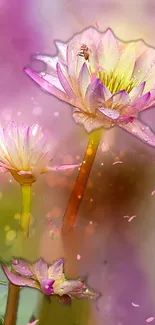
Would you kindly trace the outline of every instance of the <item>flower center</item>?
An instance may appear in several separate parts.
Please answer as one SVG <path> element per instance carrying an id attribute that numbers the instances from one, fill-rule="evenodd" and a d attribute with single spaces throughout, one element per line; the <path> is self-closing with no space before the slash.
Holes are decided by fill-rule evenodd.
<path id="1" fill-rule="evenodd" d="M 134 87 L 138 85 L 138 82 L 133 78 L 128 82 L 126 82 L 126 79 L 124 75 L 123 74 L 121 78 L 116 72 L 107 72 L 103 70 L 99 70 L 97 74 L 97 78 L 99 78 L 103 84 L 107 87 L 112 94 L 113 94 L 119 91 L 124 90 L 129 93 Z"/>

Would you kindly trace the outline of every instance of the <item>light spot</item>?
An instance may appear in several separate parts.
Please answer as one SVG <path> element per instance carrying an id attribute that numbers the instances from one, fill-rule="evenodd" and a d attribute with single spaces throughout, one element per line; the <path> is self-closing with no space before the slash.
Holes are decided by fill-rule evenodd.
<path id="1" fill-rule="evenodd" d="M 5 232 L 9 231 L 10 227 L 8 225 L 4 227 L 4 231 L 7 231 Z"/>
<path id="2" fill-rule="evenodd" d="M 15 221 L 16 220 L 20 220 L 21 215 L 18 213 L 17 212 L 14 216 Z"/>
<path id="3" fill-rule="evenodd" d="M 86 152 L 88 156 L 91 156 L 93 154 L 93 150 L 90 146 L 87 150 L 87 152 Z"/>
<path id="4" fill-rule="evenodd" d="M 57 117 L 59 116 L 59 112 L 54 112 L 54 116 Z"/>
<path id="5" fill-rule="evenodd" d="M 11 120 L 12 115 L 12 111 L 8 109 L 6 109 L 2 111 L 2 117 L 3 117 L 6 122 L 7 120 L 7 122 Z"/>
<path id="6" fill-rule="evenodd" d="M 80 260 L 81 259 L 81 255 L 79 254 L 77 254 L 77 260 Z"/>
<path id="7" fill-rule="evenodd" d="M 9 230 L 6 234 L 6 240 L 9 241 L 13 241 L 16 237 L 16 231 L 12 230 Z"/>
<path id="8" fill-rule="evenodd" d="M 2 191 L 1 193 L 0 191 L 0 199 L 2 199 L 3 195 Z"/>
<path id="9" fill-rule="evenodd" d="M 103 141 L 101 144 L 101 148 L 102 152 L 107 152 L 109 149 L 109 145 Z"/>
<path id="10" fill-rule="evenodd" d="M 42 107 L 38 106 L 37 106 L 33 108 L 32 114 L 36 116 L 38 116 L 42 114 Z"/>
<path id="11" fill-rule="evenodd" d="M 154 195 L 155 194 L 155 190 L 154 189 L 151 193 L 151 195 Z"/>

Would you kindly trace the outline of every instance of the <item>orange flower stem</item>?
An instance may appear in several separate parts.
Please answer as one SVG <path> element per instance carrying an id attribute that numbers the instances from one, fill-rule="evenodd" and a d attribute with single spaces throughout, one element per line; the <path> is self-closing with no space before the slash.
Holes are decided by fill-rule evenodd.
<path id="1" fill-rule="evenodd" d="M 77 214 L 82 200 L 84 195 L 87 184 L 89 177 L 96 155 L 99 144 L 102 136 L 103 131 L 104 130 L 101 129 L 94 131 L 90 134 L 89 138 L 89 142 L 85 153 L 81 167 L 74 186 L 73 190 L 71 194 L 65 214 L 63 218 L 62 225 L 62 233 L 64 232 L 72 229 L 76 220 Z"/>

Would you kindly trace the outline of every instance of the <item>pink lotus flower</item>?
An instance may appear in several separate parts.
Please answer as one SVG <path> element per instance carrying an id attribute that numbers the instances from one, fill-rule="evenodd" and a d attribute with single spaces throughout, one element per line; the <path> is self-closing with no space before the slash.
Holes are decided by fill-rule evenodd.
<path id="1" fill-rule="evenodd" d="M 36 180 L 37 177 L 41 174 L 51 170 L 63 170 L 79 166 L 79 164 L 65 165 L 56 166 L 50 167 L 49 164 L 51 160 L 51 148 L 48 142 L 48 138 L 46 134 L 43 134 L 42 129 L 38 124 L 35 124 L 30 127 L 24 125 L 24 123 L 17 127 L 13 121 L 9 126 L 5 129 L 0 128 L 0 172 L 11 172 L 15 179 L 20 182 L 29 181 L 30 183 Z"/>
<path id="2" fill-rule="evenodd" d="M 45 55 L 36 55 L 35 59 L 43 61 L 46 65 L 46 71 L 42 73 L 36 73 L 29 68 L 25 68 L 26 73 L 39 85 L 49 93 L 70 104 L 74 107 L 73 117 L 77 123 L 82 124 L 88 132 L 102 127 L 108 129 L 116 125 L 131 133 L 150 145 L 155 146 L 155 136 L 150 129 L 137 118 L 138 114 L 146 109 L 155 105 L 155 49 L 149 47 L 142 41 L 134 41 L 127 43 L 118 40 L 111 30 L 109 29 L 102 33 L 93 28 L 89 28 L 84 31 L 76 35 L 67 43 L 56 42 L 59 52 L 56 57 L 52 57 Z"/>
<path id="3" fill-rule="evenodd" d="M 86 298 L 95 299 L 98 295 L 92 290 L 86 287 L 86 285 L 80 280 L 66 280 L 63 270 L 63 266 L 64 262 L 63 259 L 59 259 L 49 266 L 41 259 L 34 264 L 30 264 L 23 260 L 19 259 L 20 260 L 13 260 L 12 265 L 13 269 L 20 275 L 15 274 L 8 270 L 8 269 L 3 263 L 2 268 L 9 281 L 13 284 L 17 286 L 30 287 L 38 289 L 46 295 L 50 297 L 55 296 L 60 296 L 61 301 L 66 303 L 70 302 L 70 298 Z"/>

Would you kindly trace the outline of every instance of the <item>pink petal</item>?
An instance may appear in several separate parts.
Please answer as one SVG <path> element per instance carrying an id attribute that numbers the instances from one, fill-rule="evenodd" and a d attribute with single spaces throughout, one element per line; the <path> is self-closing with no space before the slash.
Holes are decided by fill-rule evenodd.
<path id="1" fill-rule="evenodd" d="M 135 64 L 135 43 L 131 42 L 126 44 L 121 54 L 118 62 L 115 69 L 115 72 L 118 78 L 122 79 L 122 76 L 126 76 L 125 77 L 123 80 L 123 87 L 126 88 L 129 84 L 130 81 L 132 77 L 133 71 Z"/>
<path id="2" fill-rule="evenodd" d="M 97 77 L 98 71 L 97 69 L 96 71 L 92 73 L 91 78 L 91 83 L 93 83 Z"/>
<path id="3" fill-rule="evenodd" d="M 155 317 L 148 317 L 150 318 L 146 319 L 147 324 L 148 323 L 152 322 L 155 318 Z"/>
<path id="4" fill-rule="evenodd" d="M 94 113 L 95 109 L 96 108 L 100 106 L 104 103 L 104 94 L 103 85 L 100 80 L 101 79 L 94 79 L 96 80 L 92 83 L 90 83 L 86 91 L 85 97 L 85 101 L 89 111 L 92 113 Z"/>
<path id="5" fill-rule="evenodd" d="M 155 194 L 155 190 L 153 190 L 151 194 L 152 195 L 154 195 Z"/>
<path id="6" fill-rule="evenodd" d="M 102 113 L 111 120 L 117 120 L 119 118 L 120 114 L 118 110 L 116 110 L 108 108 L 99 108 L 99 111 Z"/>
<path id="7" fill-rule="evenodd" d="M 11 283 L 16 286 L 28 287 L 39 288 L 39 285 L 38 287 L 37 282 L 31 279 L 24 277 L 23 277 L 16 275 L 9 271 L 5 265 L 2 265 L 2 268 L 6 276 Z"/>
<path id="8" fill-rule="evenodd" d="M 9 169 L 6 169 L 2 167 L 0 167 L 0 174 L 6 173 L 9 172 Z"/>
<path id="9" fill-rule="evenodd" d="M 64 264 L 64 259 L 62 258 L 54 262 L 49 266 L 48 271 L 48 277 L 51 279 L 56 279 L 54 280 L 62 278 L 63 280 L 64 276 L 63 270 Z"/>
<path id="10" fill-rule="evenodd" d="M 65 60 L 66 62 L 67 45 L 66 43 L 59 42 L 61 41 L 55 41 L 55 43 L 59 51 L 59 57 L 60 59 L 60 55 L 64 62 Z"/>
<path id="11" fill-rule="evenodd" d="M 118 61 L 119 57 L 119 52 L 118 43 L 117 39 L 111 29 L 107 29 L 107 30 L 101 38 L 101 40 L 97 50 L 98 54 L 98 62 L 107 72 L 112 71 L 115 67 Z"/>
<path id="12" fill-rule="evenodd" d="M 28 263 L 21 259 L 13 259 L 12 262 L 12 266 L 15 271 L 21 275 L 27 276 L 29 277 L 33 276 L 33 275 L 29 268 Z"/>
<path id="13" fill-rule="evenodd" d="M 96 129 L 103 127 L 107 129 L 111 127 L 111 121 L 107 119 L 104 119 L 104 115 L 102 113 L 101 119 L 99 116 L 93 117 L 92 118 L 91 114 L 87 114 L 82 112 L 75 112 L 73 113 L 73 117 L 75 121 L 75 122 L 80 124 L 83 125 L 87 132 L 90 132 Z"/>
<path id="14" fill-rule="evenodd" d="M 64 101 L 68 102 L 67 96 L 64 92 L 57 88 L 53 85 L 51 84 L 42 77 L 37 73 L 33 72 L 30 68 L 25 68 L 24 70 L 28 75 L 30 77 L 41 87 L 46 91 L 51 94 L 55 96 Z"/>
<path id="15" fill-rule="evenodd" d="M 146 76 L 148 71 L 151 67 L 152 62 L 153 64 L 154 58 L 154 54 L 152 50 L 153 49 L 146 49 L 136 60 L 134 69 L 133 73 L 133 77 L 140 83 L 146 80 Z"/>
<path id="16" fill-rule="evenodd" d="M 71 169 L 76 168 L 82 165 L 81 164 L 81 163 L 77 164 L 64 164 L 56 166 L 48 167 L 48 171 L 53 171 L 51 170 L 56 171 L 62 171 Z"/>
<path id="17" fill-rule="evenodd" d="M 56 74 L 56 65 L 59 59 L 58 56 L 54 57 L 48 56 L 49 55 L 36 54 L 38 55 L 34 55 L 34 59 L 39 60 L 45 63 L 47 67 L 47 69 L 48 71 Z"/>
<path id="18" fill-rule="evenodd" d="M 136 87 L 133 88 L 129 93 L 130 98 L 132 99 L 137 98 L 141 96 L 142 96 L 145 86 L 146 82 L 145 81 L 143 82 Z"/>
<path id="19" fill-rule="evenodd" d="M 124 106 L 130 102 L 130 98 L 128 93 L 124 90 L 122 90 L 120 91 L 115 93 L 109 100 L 112 101 L 112 107 L 115 108 L 115 107 L 124 105 Z"/>
<path id="20" fill-rule="evenodd" d="M 71 97 L 75 98 L 75 95 L 70 85 L 63 72 L 62 71 L 61 66 L 60 68 L 60 64 L 58 61 L 57 66 L 57 71 L 60 82 L 65 91 L 69 97 Z"/>
<path id="21" fill-rule="evenodd" d="M 65 294 L 74 295 L 74 291 L 76 294 L 77 292 L 81 292 L 81 291 L 83 287 L 84 286 L 82 282 L 77 280 L 67 280 L 69 281 L 65 281 L 56 287 L 55 293 L 60 295 L 61 296 Z"/>
<path id="22" fill-rule="evenodd" d="M 33 263 L 34 275 L 36 275 L 38 279 L 47 278 L 48 276 L 48 267 L 47 265 L 42 258 L 40 259 L 34 264 Z"/>
<path id="23" fill-rule="evenodd" d="M 133 121 L 128 123 L 129 124 L 121 123 L 118 125 L 125 130 L 138 138 L 145 143 L 151 146 L 155 147 L 155 135 L 148 126 L 144 124 L 139 120 L 135 118 L 134 117 Z"/>
<path id="24" fill-rule="evenodd" d="M 151 95 L 150 92 L 148 92 L 138 99 L 134 100 L 132 103 L 133 108 L 133 112 L 136 113 L 140 112 L 144 110 L 148 104 L 150 100 Z M 132 108 L 131 110 L 131 114 L 133 114 L 132 112 Z"/>
<path id="25" fill-rule="evenodd" d="M 132 117 L 128 115 L 126 116 L 119 116 L 118 120 L 116 121 L 119 122 L 129 122 L 133 121 L 133 117 Z"/>
<path id="26" fill-rule="evenodd" d="M 4 167 L 4 170 L 10 171 L 8 170 L 14 170 L 14 168 L 13 167 L 6 164 L 2 162 L 0 162 L 0 168 L 1 166 L 3 170 Z"/>
<path id="27" fill-rule="evenodd" d="M 90 74 L 86 64 L 85 62 L 82 67 L 78 78 L 78 82 L 80 90 L 81 93 L 83 98 L 85 97 L 86 90 L 90 82 Z"/>

